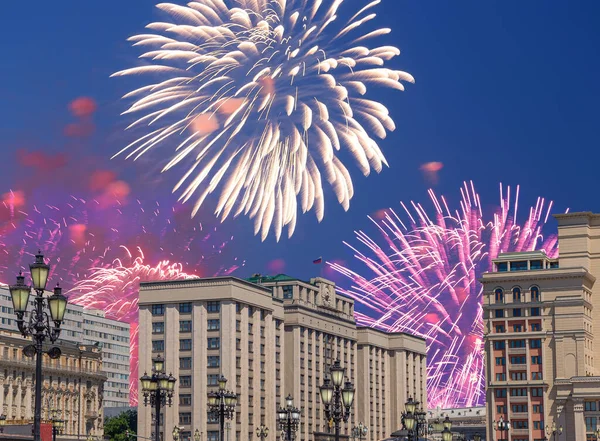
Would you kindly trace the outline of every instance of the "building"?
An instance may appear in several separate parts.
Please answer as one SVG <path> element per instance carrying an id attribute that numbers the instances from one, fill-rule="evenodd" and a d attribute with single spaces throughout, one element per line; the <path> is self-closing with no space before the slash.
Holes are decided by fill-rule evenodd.
<path id="1" fill-rule="evenodd" d="M 440 408 L 430 409 L 427 413 L 428 422 L 431 424 L 434 422 L 441 422 L 447 417 L 452 421 L 452 431 L 456 440 L 463 436 L 465 440 L 473 440 L 475 435 L 480 435 L 482 440 L 486 440 L 485 434 L 486 428 L 486 407 L 468 407 L 466 408 L 458 408 L 444 409 Z M 432 433 L 428 438 L 438 441 L 442 440 L 441 433 Z"/>
<path id="2" fill-rule="evenodd" d="M 45 345 L 44 352 L 53 347 L 58 347 L 62 354 L 58 359 L 51 359 L 46 353 L 43 358 L 43 366 L 44 380 L 42 386 L 42 420 L 46 422 L 50 421 L 52 409 L 58 411 L 56 416 L 65 422 L 62 438 L 83 438 L 89 435 L 103 437 L 103 417 L 102 406 L 103 386 L 106 376 L 102 371 L 102 359 L 100 349 L 96 346 L 78 345 L 63 341 L 59 341 L 54 344 Z M 0 408 L 6 417 L 6 426 L 27 425 L 33 423 L 34 407 L 35 358 L 27 358 L 23 353 L 23 348 L 31 343 L 30 339 L 25 339 L 18 333 L 0 330 Z M 10 427 L 6 427 L 6 433 L 12 433 Z"/>
<path id="3" fill-rule="evenodd" d="M 549 259 L 543 251 L 501 254 L 494 262 L 494 271 L 483 275 L 487 392 L 487 427 L 488 439 L 507 439 L 506 431 L 494 430 L 494 422 L 502 418 L 511 422 L 510 440 L 543 440 L 547 435 L 546 427 L 564 428 L 562 434 L 556 434 L 556 440 L 582 441 L 591 440 L 600 420 L 600 368 L 594 355 L 600 354 L 600 338 L 594 338 L 594 330 L 600 329 L 600 287 L 596 281 L 600 274 L 600 215 L 589 213 L 569 213 L 555 216 L 558 222 L 559 259 Z"/>
<path id="4" fill-rule="evenodd" d="M 104 395 L 104 406 L 108 408 L 129 406 L 129 372 L 130 328 L 129 324 L 106 318 L 101 310 L 87 309 L 69 302 L 61 328 L 60 340 L 77 344 L 97 344 L 101 349 L 103 362 L 102 367 L 108 378 Z M 10 293 L 6 285 L 0 285 L 0 330 L 18 332 Z"/>
<path id="5" fill-rule="evenodd" d="M 422 398 L 425 406 L 425 340 L 403 334 L 389 334 L 356 327 L 353 300 L 336 292 L 333 282 L 318 278 L 306 282 L 280 275 L 275 277 L 256 276 L 247 280 L 229 277 L 142 283 L 140 290 L 139 348 L 152 348 L 152 355 L 164 355 L 166 369 L 179 379 L 173 406 L 164 409 L 163 433 L 170 433 L 175 425 L 183 426 L 182 439 L 189 439 L 196 429 L 206 435 L 206 441 L 217 441 L 219 425 L 207 421 L 207 393 L 216 387 L 220 374 L 227 376 L 229 388 L 238 394 L 238 405 L 231 426 L 231 441 L 254 440 L 256 427 L 263 423 L 270 428 L 274 439 L 280 439 L 276 426 L 276 410 L 290 393 L 302 413 L 302 423 L 297 435 L 297 441 L 313 441 L 315 434 L 329 431 L 319 392 L 328 368 L 338 358 L 358 390 L 348 429 L 361 420 L 371 428 L 367 440 L 379 440 L 399 427 L 397 415 L 409 396 Z M 150 437 L 151 409 L 139 407 L 138 416 L 139 435 Z M 140 373 L 151 370 L 151 358 L 140 356 Z M 404 371 L 412 374 L 407 382 L 403 376 Z"/>

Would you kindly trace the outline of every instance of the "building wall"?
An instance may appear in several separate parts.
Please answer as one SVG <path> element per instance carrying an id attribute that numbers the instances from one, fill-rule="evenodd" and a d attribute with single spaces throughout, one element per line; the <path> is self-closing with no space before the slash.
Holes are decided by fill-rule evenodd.
<path id="1" fill-rule="evenodd" d="M 80 346 L 59 340 L 56 344 L 45 346 L 44 351 L 56 345 L 62 352 L 60 359 L 52 360 L 45 354 L 43 358 L 42 410 L 42 419 L 47 421 L 51 418 L 50 409 L 58 410 L 58 417 L 66 422 L 63 433 L 65 438 L 85 437 L 89 435 L 103 437 L 103 413 L 102 404 L 103 386 L 106 376 L 102 371 L 102 361 L 99 349 L 93 346 Z M 28 358 L 23 355 L 22 348 L 32 343 L 18 334 L 0 330 L 0 404 L 0 408 L 5 416 L 7 425 L 29 424 L 33 421 L 34 409 L 35 358 Z"/>
<path id="2" fill-rule="evenodd" d="M 140 374 L 151 370 L 151 355 L 162 354 L 166 360 L 166 370 L 178 378 L 173 406 L 165 409 L 163 430 L 169 437 L 174 425 L 183 426 L 182 437 L 187 440 L 198 428 L 206 441 L 217 440 L 219 425 L 207 421 L 206 393 L 217 388 L 216 380 L 221 372 L 228 380 L 228 389 L 234 390 L 239 396 L 235 417 L 231 422 L 231 441 L 255 440 L 255 430 L 261 423 L 270 428 L 273 439 L 279 439 L 280 431 L 276 430 L 276 408 L 285 404 L 285 397 L 290 393 L 302 414 L 301 425 L 297 435 L 297 441 L 312 441 L 314 432 L 325 432 L 329 430 L 320 397 L 319 389 L 332 362 L 339 357 L 347 376 L 358 388 L 350 420 L 343 427 L 343 434 L 361 420 L 371 428 L 370 441 L 382 438 L 401 426 L 397 416 L 409 395 L 421 399 L 425 406 L 425 341 L 402 334 L 390 334 L 369 330 L 356 330 L 353 301 L 335 292 L 335 285 L 324 279 L 313 279 L 308 283 L 286 277 L 282 279 L 262 278 L 254 283 L 230 277 L 183 281 L 142 283 L 140 293 Z M 151 414 L 149 408 L 140 406 L 138 417 L 139 435 L 149 437 Z M 373 394 L 363 388 L 359 365 L 372 371 Z M 402 384 L 403 398 L 394 397 L 391 390 L 398 381 Z M 180 320 L 191 320 L 191 333 L 183 333 L 180 329 Z M 193 335 L 192 350 L 182 349 L 180 341 Z M 208 338 L 219 338 L 219 349 L 210 349 Z M 218 357 L 219 365 L 210 367 L 209 357 Z M 219 320 L 219 329 L 210 330 L 211 320 Z M 191 363 L 182 368 L 181 361 L 185 357 L 191 357 Z M 358 333 L 365 335 L 364 342 L 359 342 Z M 367 401 L 369 408 L 358 405 Z M 383 379 L 388 371 L 393 374 Z"/>
<path id="3" fill-rule="evenodd" d="M 530 261 L 526 271 L 499 271 L 483 275 L 486 343 L 488 434 L 493 433 L 493 421 L 502 416 L 513 424 L 512 439 L 544 439 L 545 425 L 563 427 L 563 433 L 556 436 L 558 440 L 586 441 L 600 419 L 597 409 L 600 398 L 600 374 L 594 355 L 600 353 L 599 339 L 594 337 L 594 327 L 599 325 L 600 314 L 592 312 L 600 306 L 600 293 L 595 279 L 600 273 L 600 216 L 587 213 L 559 214 L 559 261 L 550 260 L 541 252 L 502 254 L 496 262 L 496 270 L 504 262 Z M 531 269 L 533 260 L 545 262 L 540 269 Z M 501 289 L 504 294 L 503 298 L 496 297 Z M 514 295 L 515 290 L 520 290 L 522 296 Z M 501 433 L 497 430 L 495 436 L 502 437 Z"/>

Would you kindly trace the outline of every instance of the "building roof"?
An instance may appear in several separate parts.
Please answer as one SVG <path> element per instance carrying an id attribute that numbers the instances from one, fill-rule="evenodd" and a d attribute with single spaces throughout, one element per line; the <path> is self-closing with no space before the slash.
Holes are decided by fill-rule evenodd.
<path id="1" fill-rule="evenodd" d="M 251 277 L 245 279 L 246 281 L 257 284 L 273 282 L 286 281 L 294 281 L 299 279 L 281 273 L 274 276 L 262 275 L 257 273 L 252 275 Z"/>

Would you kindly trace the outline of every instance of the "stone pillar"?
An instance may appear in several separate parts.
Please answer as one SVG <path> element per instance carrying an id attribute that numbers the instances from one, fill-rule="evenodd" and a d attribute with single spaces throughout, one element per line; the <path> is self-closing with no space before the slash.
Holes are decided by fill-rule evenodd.
<path id="1" fill-rule="evenodd" d="M 586 441 L 586 430 L 584 414 L 584 400 L 581 398 L 574 398 L 574 415 L 575 433 L 575 437 L 574 441 Z"/>

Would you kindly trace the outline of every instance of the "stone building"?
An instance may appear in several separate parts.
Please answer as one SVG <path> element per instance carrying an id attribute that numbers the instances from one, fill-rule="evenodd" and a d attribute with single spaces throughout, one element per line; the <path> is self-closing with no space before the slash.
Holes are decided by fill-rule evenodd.
<path id="1" fill-rule="evenodd" d="M 596 279 L 600 276 L 600 215 L 589 213 L 569 213 L 555 216 L 558 222 L 559 259 L 550 259 L 543 251 L 501 254 L 494 262 L 494 272 L 483 274 L 487 397 L 487 425 L 488 439 L 503 439 L 536 441 L 552 437 L 551 427 L 564 430 L 556 435 L 556 441 L 578 441 L 591 440 L 600 420 L 600 366 L 596 359 L 600 351 L 600 338 L 594 336 L 600 326 L 600 287 Z M 510 431 L 495 430 L 494 422 L 501 418 L 511 424 Z"/>
<path id="2" fill-rule="evenodd" d="M 101 350 L 96 346 L 78 345 L 58 340 L 55 344 L 44 346 L 43 367 L 44 380 L 42 386 L 42 420 L 49 421 L 52 416 L 51 411 L 55 410 L 57 417 L 65 422 L 63 433 L 65 438 L 79 438 L 89 436 L 103 437 L 103 415 L 102 408 L 103 386 L 106 376 L 102 371 Z M 25 346 L 31 344 L 31 340 L 22 338 L 19 334 L 0 330 L 0 383 L 3 387 L 0 391 L 0 408 L 8 426 L 33 424 L 34 410 L 35 358 L 27 358 L 22 351 Z M 52 347 L 58 347 L 61 351 L 61 357 L 52 360 L 46 353 Z"/>
<path id="3" fill-rule="evenodd" d="M 264 424 L 271 429 L 273 439 L 278 440 L 280 432 L 276 428 L 276 410 L 290 393 L 303 414 L 296 440 L 313 441 L 315 434 L 329 431 L 319 391 L 329 367 L 338 358 L 357 390 L 350 421 L 344 427 L 344 433 L 360 421 L 369 426 L 368 441 L 380 440 L 399 427 L 398 414 L 409 396 L 421 398 L 426 409 L 425 340 L 403 334 L 389 334 L 357 327 L 354 318 L 354 300 L 336 292 L 333 282 L 320 278 L 303 281 L 283 275 L 272 277 L 256 276 L 246 280 L 230 277 L 219 277 L 179 281 L 142 283 L 140 291 L 139 345 L 140 349 L 140 373 L 151 370 L 151 354 L 165 357 L 165 369 L 178 379 L 174 404 L 164 409 L 162 432 L 170 434 L 175 425 L 183 426 L 182 440 L 189 439 L 197 428 L 206 441 L 217 441 L 219 425 L 207 418 L 207 392 L 216 388 L 220 373 L 228 379 L 227 387 L 238 394 L 238 404 L 231 426 L 231 441 L 254 440 L 257 426 Z M 139 435 L 150 437 L 151 409 L 140 407 L 138 415 Z"/>

